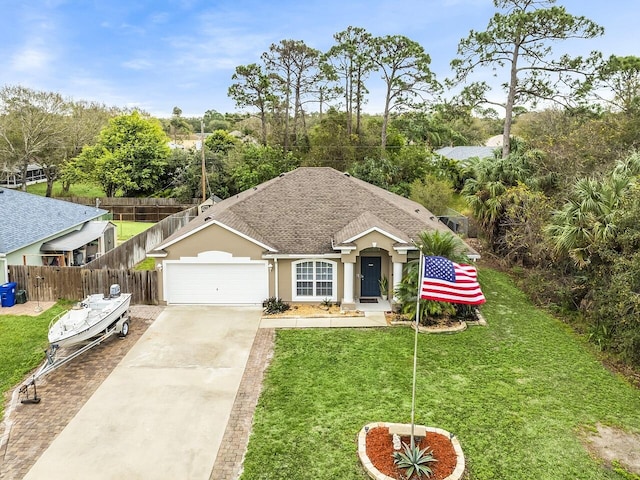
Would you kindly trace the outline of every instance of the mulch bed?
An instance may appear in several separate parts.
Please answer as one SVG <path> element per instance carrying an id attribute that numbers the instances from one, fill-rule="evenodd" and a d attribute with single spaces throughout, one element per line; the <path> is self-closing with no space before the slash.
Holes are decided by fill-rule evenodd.
<path id="1" fill-rule="evenodd" d="M 376 427 L 369 430 L 366 436 L 366 453 L 372 464 L 382 473 L 394 479 L 405 479 L 404 473 L 395 466 L 393 456 L 394 452 L 392 438 L 387 427 Z M 433 473 L 428 480 L 442 480 L 452 474 L 457 464 L 457 456 L 449 438 L 437 433 L 429 432 L 419 445 L 421 449 L 428 448 L 432 451 L 432 455 L 438 461 L 430 464 Z M 410 444 L 410 437 L 400 437 L 403 443 Z M 411 480 L 419 478 L 414 475 Z"/>

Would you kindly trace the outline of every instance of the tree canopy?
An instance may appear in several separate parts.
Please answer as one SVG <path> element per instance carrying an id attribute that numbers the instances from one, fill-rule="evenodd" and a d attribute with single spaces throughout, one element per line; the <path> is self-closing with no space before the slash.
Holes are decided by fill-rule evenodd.
<path id="1" fill-rule="evenodd" d="M 86 146 L 69 167 L 81 172 L 87 178 L 92 179 L 102 186 L 108 196 L 136 196 L 151 195 L 159 189 L 166 177 L 166 169 L 170 151 L 168 144 L 169 140 L 158 121 L 144 116 L 136 110 L 130 114 L 118 116 L 110 120 L 108 126 L 101 131 L 97 143 L 91 146 Z"/>
<path id="2" fill-rule="evenodd" d="M 540 100 L 568 102 L 573 91 L 582 90 L 585 77 L 595 72 L 600 56 L 595 53 L 590 58 L 574 57 L 564 54 L 559 56 L 553 55 L 553 43 L 574 38 L 592 38 L 604 34 L 603 28 L 585 17 L 571 15 L 562 6 L 555 6 L 555 0 L 494 0 L 494 6 L 504 12 L 496 12 L 489 22 L 485 31 L 480 32 L 472 30 L 467 38 L 461 40 L 458 47 L 458 57 L 450 63 L 456 74 L 454 84 L 464 83 L 476 69 L 483 68 L 506 68 L 504 83 L 507 98 L 503 103 L 490 101 L 487 95 L 490 89 L 486 82 L 474 82 L 464 88 L 462 96 L 471 104 L 493 103 L 505 109 L 505 119 L 503 137 L 503 157 L 510 153 L 511 128 L 515 106 L 530 102 L 534 104 Z"/>

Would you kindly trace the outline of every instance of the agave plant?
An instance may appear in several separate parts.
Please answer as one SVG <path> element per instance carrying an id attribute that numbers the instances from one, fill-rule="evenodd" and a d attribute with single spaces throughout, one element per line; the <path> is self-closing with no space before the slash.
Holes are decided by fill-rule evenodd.
<path id="1" fill-rule="evenodd" d="M 433 456 L 431 451 L 427 448 L 421 449 L 417 446 L 410 446 L 403 442 L 403 451 L 393 453 L 394 459 L 394 464 L 398 466 L 398 468 L 404 469 L 407 478 L 411 478 L 414 473 L 420 478 L 424 475 L 429 478 L 433 472 L 429 465 L 430 464 L 437 461 Z"/>

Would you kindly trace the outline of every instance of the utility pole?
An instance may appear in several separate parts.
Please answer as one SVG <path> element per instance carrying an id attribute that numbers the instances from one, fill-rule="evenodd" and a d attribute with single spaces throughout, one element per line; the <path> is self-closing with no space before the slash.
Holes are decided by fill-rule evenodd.
<path id="1" fill-rule="evenodd" d="M 202 197 L 203 203 L 206 199 L 206 176 L 205 157 L 205 153 L 204 130 L 204 122 L 205 121 L 201 120 L 201 175 Z"/>

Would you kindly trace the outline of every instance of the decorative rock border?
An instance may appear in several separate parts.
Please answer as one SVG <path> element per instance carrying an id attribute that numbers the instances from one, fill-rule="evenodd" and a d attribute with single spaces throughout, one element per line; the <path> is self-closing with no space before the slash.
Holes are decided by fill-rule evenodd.
<path id="1" fill-rule="evenodd" d="M 467 322 L 461 321 L 459 325 L 454 326 L 450 327 L 428 327 L 420 325 L 418 327 L 418 331 L 421 333 L 437 334 L 440 333 L 455 333 L 463 331 L 467 329 Z M 392 321 L 390 325 L 399 325 L 412 327 L 416 323 L 413 321 Z"/>
<path id="2" fill-rule="evenodd" d="M 366 436 L 369 430 L 378 427 L 388 427 L 407 424 L 401 424 L 385 422 L 375 422 L 365 425 L 358 434 L 358 456 L 369 477 L 375 480 L 396 480 L 379 471 L 372 463 L 369 459 L 366 452 Z M 427 432 L 437 433 L 450 438 L 452 444 L 457 457 L 457 462 L 453 473 L 443 480 L 458 480 L 462 478 L 465 470 L 465 461 L 461 446 L 457 438 L 445 430 L 433 427 L 424 427 Z"/>
<path id="3" fill-rule="evenodd" d="M 475 310 L 477 320 L 460 321 L 460 324 L 452 327 L 426 327 L 419 324 L 418 331 L 422 333 L 436 334 L 441 333 L 457 333 L 466 330 L 468 326 L 487 326 L 487 322 L 478 309 Z M 416 323 L 412 320 L 410 321 L 388 321 L 388 324 L 392 326 L 398 325 L 411 327 Z"/>

